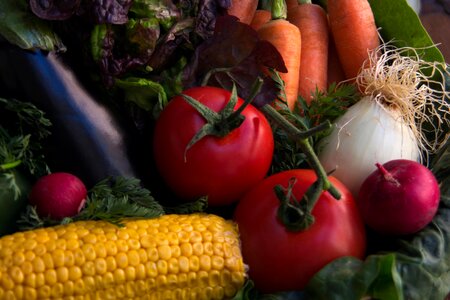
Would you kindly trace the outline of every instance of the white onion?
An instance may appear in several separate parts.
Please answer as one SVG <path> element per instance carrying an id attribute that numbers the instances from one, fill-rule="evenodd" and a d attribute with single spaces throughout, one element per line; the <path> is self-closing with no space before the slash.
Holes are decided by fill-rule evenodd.
<path id="1" fill-rule="evenodd" d="M 382 43 L 378 48 L 373 51 L 369 52 L 369 57 L 362 67 L 355 80 L 358 88 L 363 93 L 363 98 L 358 102 L 348 109 L 346 113 L 335 122 L 332 134 L 322 140 L 318 151 L 320 161 L 327 172 L 333 171 L 332 175 L 344 183 L 357 198 L 362 183 L 375 169 L 375 163 L 383 164 L 393 159 L 407 159 L 421 162 L 442 145 L 443 145 L 449 134 L 442 129 L 450 125 L 450 103 L 445 102 L 450 95 L 445 88 L 445 74 L 449 75 L 449 69 L 446 64 L 432 63 L 422 60 L 418 52 L 414 49 L 409 47 L 397 48 L 386 43 Z M 428 70 L 431 75 L 427 75 L 420 70 Z M 434 80 L 433 75 L 442 79 Z M 431 125 L 431 129 L 425 128 Z"/>
<path id="2" fill-rule="evenodd" d="M 417 139 L 408 125 L 403 120 L 398 110 L 389 110 L 367 95 L 354 105 L 341 117 L 334 124 L 333 132 L 321 141 L 319 149 L 319 159 L 327 172 L 333 171 L 332 175 L 345 184 L 356 198 L 362 182 L 376 169 L 375 163 L 383 164 L 394 159 L 406 159 L 420 161 L 420 151 Z"/>

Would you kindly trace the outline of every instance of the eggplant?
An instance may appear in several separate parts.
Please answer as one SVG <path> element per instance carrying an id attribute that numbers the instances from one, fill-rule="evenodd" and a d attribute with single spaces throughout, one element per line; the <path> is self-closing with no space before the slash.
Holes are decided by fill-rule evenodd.
<path id="1" fill-rule="evenodd" d="M 120 176 L 137 178 L 144 182 L 148 171 L 146 150 L 150 146 L 145 142 L 139 142 L 142 138 L 132 120 L 110 103 L 105 104 L 105 99 L 101 99 L 82 84 L 79 75 L 74 72 L 57 53 L 21 49 L 4 41 L 0 41 L 0 96 L 9 96 L 21 100 L 31 102 L 44 111 L 53 124 L 51 130 L 52 134 L 45 146 L 48 163 L 52 172 L 61 171 L 69 172 L 81 178 L 87 186 L 92 186 L 99 181 L 109 176 Z"/>

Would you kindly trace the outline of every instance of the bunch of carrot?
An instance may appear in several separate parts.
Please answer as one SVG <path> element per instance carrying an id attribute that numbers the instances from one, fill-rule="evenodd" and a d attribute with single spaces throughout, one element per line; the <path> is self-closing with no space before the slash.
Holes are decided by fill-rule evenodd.
<path id="1" fill-rule="evenodd" d="M 262 39 L 269 41 L 277 48 L 285 62 L 288 72 L 280 74 L 285 84 L 286 101 L 291 110 L 296 104 L 299 95 L 309 104 L 316 90 L 325 92 L 330 83 L 355 78 L 364 62 L 368 57 L 368 52 L 378 47 L 380 43 L 377 29 L 371 8 L 367 0 L 327 0 L 327 10 L 309 0 L 276 0 L 268 1 L 246 0 L 233 0 L 232 7 L 238 6 L 241 12 L 240 19 L 254 28 Z M 229 14 L 235 14 L 231 8 Z"/>

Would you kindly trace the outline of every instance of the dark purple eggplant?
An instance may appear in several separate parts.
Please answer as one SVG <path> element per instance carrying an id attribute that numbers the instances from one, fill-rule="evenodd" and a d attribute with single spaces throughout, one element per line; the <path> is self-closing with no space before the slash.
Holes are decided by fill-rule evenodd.
<path id="1" fill-rule="evenodd" d="M 52 171 L 65 171 L 79 176 L 89 187 L 109 176 L 135 177 L 144 182 L 148 170 L 146 165 L 148 153 L 144 153 L 148 146 L 145 142 L 140 143 L 139 133 L 125 114 L 115 110 L 111 102 L 107 106 L 98 96 L 88 91 L 71 68 L 66 65 L 58 54 L 24 50 L 0 41 L 0 96 L 8 95 L 17 99 L 31 102 L 44 111 L 53 124 L 51 137 L 46 145 L 48 163 Z"/>

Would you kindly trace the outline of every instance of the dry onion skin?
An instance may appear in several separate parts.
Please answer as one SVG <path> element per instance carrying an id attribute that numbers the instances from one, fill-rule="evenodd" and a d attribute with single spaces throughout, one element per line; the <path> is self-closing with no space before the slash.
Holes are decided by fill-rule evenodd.
<path id="1" fill-rule="evenodd" d="M 332 133 L 321 141 L 319 149 L 319 159 L 326 170 L 345 184 L 356 198 L 362 183 L 375 168 L 376 163 L 383 164 L 392 159 L 410 159 L 426 164 L 429 155 L 439 149 L 449 137 L 449 133 L 444 130 L 450 123 L 450 104 L 446 102 L 450 94 L 445 89 L 445 74 L 450 74 L 447 64 L 428 62 L 420 59 L 419 50 L 410 47 L 396 48 L 388 43 L 382 43 L 378 48 L 370 52 L 369 58 L 362 67 L 355 80 L 362 94 L 362 99 L 354 105 L 341 117 L 335 121 Z"/>

